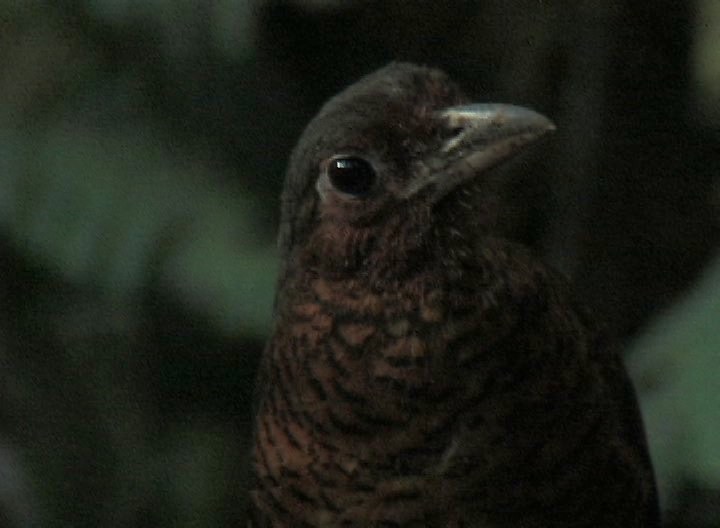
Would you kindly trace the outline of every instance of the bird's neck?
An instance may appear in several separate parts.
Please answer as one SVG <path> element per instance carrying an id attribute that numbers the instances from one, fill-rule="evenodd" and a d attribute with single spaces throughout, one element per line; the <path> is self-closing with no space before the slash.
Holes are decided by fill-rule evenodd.
<path id="1" fill-rule="evenodd" d="M 291 258 L 296 268 L 330 280 L 365 284 L 369 289 L 382 290 L 402 289 L 404 283 L 415 280 L 418 275 L 429 273 L 437 278 L 452 277 L 457 281 L 467 263 L 474 260 L 473 250 L 478 241 L 473 238 L 477 233 L 477 227 L 472 227 L 473 219 L 460 214 L 438 220 L 425 210 L 415 211 L 384 220 L 381 226 L 371 225 L 356 227 L 328 224 L 320 226 L 312 235 L 309 242 Z"/>

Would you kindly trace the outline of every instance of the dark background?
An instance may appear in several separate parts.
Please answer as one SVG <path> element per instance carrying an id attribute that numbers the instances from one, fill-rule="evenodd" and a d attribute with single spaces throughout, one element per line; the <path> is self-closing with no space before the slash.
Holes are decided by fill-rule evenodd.
<path id="1" fill-rule="evenodd" d="M 506 228 L 571 277 L 587 302 L 627 346 L 627 359 L 640 392 L 669 527 L 720 527 L 720 285 L 719 225 L 720 185 L 720 1 L 590 1 L 338 1 L 148 0 L 0 1 L 0 311 L 0 527 L 190 527 L 241 526 L 254 369 L 269 329 L 276 263 L 274 243 L 278 195 L 288 154 L 304 125 L 329 95 L 390 60 L 409 60 L 444 68 L 479 101 L 511 102 L 533 107 L 556 120 L 559 131 L 507 170 Z"/>

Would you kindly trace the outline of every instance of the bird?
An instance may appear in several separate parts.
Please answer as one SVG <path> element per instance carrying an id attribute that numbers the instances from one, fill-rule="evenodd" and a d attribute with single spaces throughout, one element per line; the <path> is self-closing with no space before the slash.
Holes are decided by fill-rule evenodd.
<path id="1" fill-rule="evenodd" d="M 657 528 L 660 524 L 656 486 L 636 394 L 617 347 L 574 293 L 570 281 L 547 265 L 528 248 L 504 234 L 490 183 L 495 169 L 556 128 L 550 119 L 526 107 L 496 103 L 473 103 L 443 71 L 395 61 L 357 81 L 329 100 L 309 123 L 291 154 L 282 193 L 279 238 L 280 264 L 272 332 L 260 361 L 251 464 L 250 527 Z"/>

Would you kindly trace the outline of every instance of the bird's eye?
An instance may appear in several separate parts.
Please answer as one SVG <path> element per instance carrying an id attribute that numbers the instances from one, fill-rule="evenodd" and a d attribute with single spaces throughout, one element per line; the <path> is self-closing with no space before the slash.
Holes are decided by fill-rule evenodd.
<path id="1" fill-rule="evenodd" d="M 376 179 L 376 173 L 372 165 L 367 161 L 358 157 L 338 157 L 330 160 L 327 169 L 327 175 L 329 180 L 336 189 L 341 192 L 353 196 L 361 196 L 366 194 L 371 190 Z"/>

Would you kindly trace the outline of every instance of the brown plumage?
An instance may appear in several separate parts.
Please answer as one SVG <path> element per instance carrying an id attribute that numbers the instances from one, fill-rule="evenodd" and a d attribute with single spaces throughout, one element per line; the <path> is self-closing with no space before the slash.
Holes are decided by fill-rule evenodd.
<path id="1" fill-rule="evenodd" d="M 529 110 L 505 105 L 472 105 L 442 72 L 406 64 L 392 64 L 364 78 L 328 102 L 307 128 L 291 158 L 282 203 L 281 247 L 283 264 L 278 286 L 275 329 L 265 352 L 258 381 L 259 399 L 254 452 L 253 527 L 312 527 L 657 528 L 659 524 L 655 488 L 634 391 L 617 354 L 597 337 L 590 318 L 573 301 L 564 280 L 521 247 L 501 238 L 496 227 L 496 202 L 484 185 L 489 170 L 553 128 L 551 121 Z"/>

